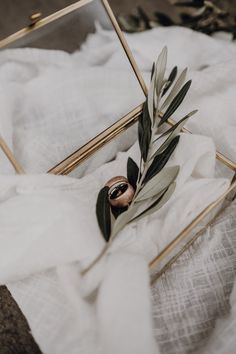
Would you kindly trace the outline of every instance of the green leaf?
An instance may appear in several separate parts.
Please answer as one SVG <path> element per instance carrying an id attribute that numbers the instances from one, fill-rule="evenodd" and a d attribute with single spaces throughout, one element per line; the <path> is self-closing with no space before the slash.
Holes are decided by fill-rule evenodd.
<path id="1" fill-rule="evenodd" d="M 172 167 L 167 167 L 163 169 L 144 185 L 144 186 L 138 194 L 135 199 L 135 202 L 137 202 L 151 198 L 157 195 L 171 184 L 176 178 L 179 172 L 179 166 L 174 166 Z"/>
<path id="2" fill-rule="evenodd" d="M 139 169 L 137 165 L 132 158 L 129 157 L 127 163 L 127 178 L 130 184 L 136 189 L 137 182 L 139 174 Z"/>
<path id="3" fill-rule="evenodd" d="M 134 216 L 137 212 L 140 206 L 139 204 L 134 204 L 130 206 L 128 210 L 120 215 L 116 220 L 113 226 L 112 237 L 112 238 L 116 236 L 124 227 L 126 224 L 130 222 L 130 221 Z"/>
<path id="4" fill-rule="evenodd" d="M 159 126 L 160 126 L 166 122 L 172 115 L 183 101 L 191 85 L 192 80 L 189 80 L 181 89 L 174 99 L 173 100 L 168 108 L 161 119 Z"/>
<path id="5" fill-rule="evenodd" d="M 143 111 L 139 119 L 138 128 L 138 133 L 139 143 L 142 159 L 146 162 L 148 154 L 150 142 L 151 140 L 151 122 L 148 109 L 148 105 L 147 101 L 146 101 L 143 108 Z"/>
<path id="6" fill-rule="evenodd" d="M 177 75 L 178 69 L 176 65 L 171 72 L 167 80 L 167 84 L 164 89 L 162 95 L 163 96 L 165 95 L 173 83 Z"/>
<path id="7" fill-rule="evenodd" d="M 164 190 L 163 194 L 159 197 L 157 199 L 154 203 L 150 205 L 147 209 L 130 221 L 130 222 L 137 221 L 141 219 L 146 216 L 150 215 L 162 208 L 168 201 L 171 197 L 174 192 L 176 187 L 176 183 L 175 182 L 171 184 L 170 184 L 168 188 Z"/>
<path id="8" fill-rule="evenodd" d="M 155 62 L 154 62 L 152 67 L 151 74 L 151 81 L 153 77 L 153 76 L 155 72 L 155 68 L 156 68 Z"/>
<path id="9" fill-rule="evenodd" d="M 155 85 L 156 89 L 156 94 L 158 98 L 161 92 L 166 69 L 167 59 L 167 54 L 168 52 L 167 47 L 164 47 L 157 60 L 156 67 L 156 81 Z"/>
<path id="10" fill-rule="evenodd" d="M 173 132 L 175 132 L 175 136 L 179 134 L 182 130 L 184 126 L 185 125 L 187 120 L 192 116 L 198 112 L 198 110 L 193 110 L 180 120 L 176 123 L 170 128 L 162 134 L 155 140 L 153 141 L 155 142 L 162 138 L 163 137 Z"/>
<path id="11" fill-rule="evenodd" d="M 170 104 L 173 99 L 177 94 L 181 88 L 185 81 L 187 74 L 187 68 L 183 70 L 183 71 L 180 75 L 170 92 L 160 109 L 161 112 Z"/>
<path id="12" fill-rule="evenodd" d="M 111 206 L 111 212 L 114 218 L 117 219 L 120 215 L 128 210 L 128 207 L 120 208 L 116 208 Z"/>
<path id="13" fill-rule="evenodd" d="M 153 78 L 152 78 L 150 86 L 147 97 L 147 101 L 149 114 L 150 119 L 153 125 L 154 121 L 154 117 L 155 101 L 155 81 L 156 73 L 154 72 Z"/>
<path id="14" fill-rule="evenodd" d="M 170 135 L 158 149 L 152 157 L 153 158 L 157 157 L 156 156 L 164 151 L 172 140 L 177 136 L 179 135 L 183 128 L 189 118 L 198 112 L 198 110 L 194 110 L 187 115 L 178 122 L 164 133 L 155 140 L 154 142 L 158 141 L 161 138 L 169 134 L 171 134 Z"/>
<path id="15" fill-rule="evenodd" d="M 105 240 L 108 242 L 110 238 L 111 232 L 111 223 L 110 206 L 108 197 L 109 187 L 104 187 L 99 193 L 98 195 L 96 207 L 96 213 L 99 226 Z"/>
<path id="16" fill-rule="evenodd" d="M 171 156 L 175 150 L 179 142 L 180 137 L 178 136 L 177 136 L 173 139 L 172 139 L 167 147 L 162 153 L 158 154 L 157 154 L 147 172 L 144 181 L 145 184 L 164 168 L 168 161 Z"/>

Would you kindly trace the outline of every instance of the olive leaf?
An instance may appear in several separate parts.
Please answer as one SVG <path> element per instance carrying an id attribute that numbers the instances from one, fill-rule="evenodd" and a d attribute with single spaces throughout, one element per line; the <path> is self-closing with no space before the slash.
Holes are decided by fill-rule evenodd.
<path id="1" fill-rule="evenodd" d="M 169 185 L 168 189 L 165 189 L 163 193 L 160 197 L 158 197 L 156 201 L 144 211 L 129 222 L 137 221 L 144 217 L 145 217 L 152 214 L 157 211 L 165 205 L 171 197 L 174 192 L 176 187 L 176 183 L 174 182 Z"/>
<path id="2" fill-rule="evenodd" d="M 167 47 L 164 47 L 162 51 L 157 60 L 156 67 L 156 80 L 155 84 L 156 88 L 156 94 L 158 98 L 161 92 L 162 88 L 162 86 L 166 69 L 167 61 Z"/>
<path id="3" fill-rule="evenodd" d="M 128 210 L 128 207 L 127 206 L 123 208 L 119 208 L 111 207 L 111 212 L 114 218 L 117 219 L 120 215 Z"/>
<path id="4" fill-rule="evenodd" d="M 158 194 L 173 182 L 176 178 L 179 172 L 179 166 L 174 166 L 172 167 L 167 167 L 163 169 L 150 180 L 146 183 L 137 195 L 135 199 L 135 203 L 144 200 L 151 198 Z"/>
<path id="5" fill-rule="evenodd" d="M 170 184 L 174 181 L 176 177 L 174 175 L 173 179 L 166 179 L 163 183 L 162 185 L 156 184 L 156 185 L 147 195 L 147 199 L 146 196 L 145 196 L 141 199 L 135 200 L 135 203 L 139 203 L 141 206 L 144 201 L 145 203 L 149 200 L 148 199 L 153 200 L 153 198 L 155 198 L 157 199 L 163 195 L 168 188 Z"/>
<path id="6" fill-rule="evenodd" d="M 161 146 L 158 150 L 158 153 L 160 153 L 168 146 L 169 142 L 179 134 L 182 130 L 188 119 L 192 116 L 198 112 L 198 110 L 195 110 L 189 113 L 178 122 L 176 123 L 170 128 L 165 132 L 158 137 L 154 142 L 158 141 L 160 139 L 169 134 L 171 134 L 168 138 Z M 156 152 L 152 157 L 152 158 L 156 156 Z"/>
<path id="7" fill-rule="evenodd" d="M 144 183 L 146 183 L 151 179 L 164 168 L 168 161 L 171 156 L 176 148 L 179 142 L 180 137 L 178 135 L 173 139 L 172 139 L 167 147 L 162 153 L 158 154 L 157 154 L 148 170 L 144 179 Z"/>
<path id="8" fill-rule="evenodd" d="M 110 206 L 108 197 L 109 187 L 105 187 L 100 190 L 100 191 L 98 195 L 96 206 L 96 213 L 99 226 L 103 236 L 106 242 L 108 242 L 110 238 L 111 232 L 111 223 Z"/>
<path id="9" fill-rule="evenodd" d="M 136 189 L 137 182 L 139 174 L 139 169 L 137 165 L 132 158 L 129 157 L 127 163 L 127 178 L 130 184 Z"/>
<path id="10" fill-rule="evenodd" d="M 139 145 L 140 147 L 141 155 L 144 161 L 148 160 L 147 159 L 150 144 L 151 138 L 151 122 L 148 109 L 148 104 L 146 99 L 145 105 L 144 103 L 143 111 L 139 119 L 138 128 Z"/>
<path id="11" fill-rule="evenodd" d="M 170 92 L 169 94 L 160 108 L 160 111 L 162 111 L 168 106 L 179 91 L 184 83 L 187 75 L 187 68 L 183 70 L 183 71 L 180 75 Z"/>
<path id="12" fill-rule="evenodd" d="M 130 222 L 130 221 L 134 216 L 137 212 L 140 206 L 140 204 L 138 203 L 131 206 L 127 211 L 118 216 L 113 226 L 112 237 L 115 237 L 123 228 L 126 224 Z"/>
<path id="13" fill-rule="evenodd" d="M 154 118 L 155 100 L 155 86 L 156 74 L 154 71 L 154 74 L 152 78 L 150 86 L 147 97 L 147 100 L 149 115 L 152 125 L 154 122 Z"/>
<path id="14" fill-rule="evenodd" d="M 167 80 L 167 84 L 164 89 L 162 93 L 162 96 L 164 96 L 170 88 L 176 78 L 178 71 L 178 69 L 176 65 L 172 70 Z"/>
<path id="15" fill-rule="evenodd" d="M 166 122 L 172 115 L 183 101 L 191 85 L 192 81 L 190 79 L 181 89 L 174 99 L 173 100 L 168 108 L 161 119 L 159 126 L 160 126 Z"/>
<path id="16" fill-rule="evenodd" d="M 156 65 L 155 67 L 155 62 L 154 62 L 152 67 L 151 74 L 151 81 L 153 77 L 153 74 L 154 76 Z"/>

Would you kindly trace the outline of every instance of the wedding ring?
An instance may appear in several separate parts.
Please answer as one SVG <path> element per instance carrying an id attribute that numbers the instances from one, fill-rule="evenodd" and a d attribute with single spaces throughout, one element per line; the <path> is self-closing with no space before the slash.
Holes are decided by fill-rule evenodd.
<path id="1" fill-rule="evenodd" d="M 106 183 L 106 186 L 109 187 L 108 197 L 109 195 L 109 201 L 112 206 L 116 208 L 124 208 L 130 205 L 134 196 L 135 191 L 134 190 L 134 189 L 129 183 L 126 177 L 120 176 L 118 176 L 113 178 Z"/>

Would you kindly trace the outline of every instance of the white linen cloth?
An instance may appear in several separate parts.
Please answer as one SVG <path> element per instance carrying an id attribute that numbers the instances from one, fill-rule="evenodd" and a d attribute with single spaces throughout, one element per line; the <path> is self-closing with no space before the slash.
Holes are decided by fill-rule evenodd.
<path id="1" fill-rule="evenodd" d="M 214 179 L 215 150 L 211 140 L 205 137 L 195 136 L 182 136 L 179 147 L 170 163 L 182 165 L 178 181 L 178 187 L 171 201 L 157 214 L 122 232 L 114 245 L 108 258 L 82 281 L 79 276 L 79 270 L 88 263 L 103 245 L 96 222 L 94 206 L 97 192 L 104 182 L 114 175 L 124 173 L 127 154 L 121 154 L 116 161 L 97 169 L 94 173 L 78 181 L 64 177 L 42 176 L 17 177 L 1 176 L 2 186 L 0 214 L 1 260 L 0 282 L 6 283 L 28 319 L 34 335 L 44 352 L 57 353 L 145 353 L 158 353 L 153 337 L 149 296 L 147 262 L 161 250 L 199 211 L 225 191 L 229 182 L 223 179 Z M 172 28 L 155 30 L 144 34 L 129 36 L 130 44 L 134 47 L 137 58 L 143 70 L 149 70 L 151 62 L 155 59 L 160 47 L 167 43 L 170 49 L 170 59 L 175 45 L 183 40 L 185 46 L 189 47 L 186 61 L 195 63 L 192 67 L 192 74 L 198 68 L 202 68 L 200 59 L 195 57 L 200 43 L 209 49 L 213 47 L 224 51 L 219 61 L 223 62 L 234 56 L 233 46 L 187 30 Z M 99 36 L 92 37 L 83 51 L 94 50 L 93 41 L 99 40 L 101 45 L 107 45 L 108 51 L 99 50 L 107 55 L 106 66 L 113 68 L 117 65 L 116 48 L 109 33 L 101 31 Z M 6 127 L 8 123 L 6 118 L 13 106 L 4 101 L 4 113 L 1 123 L 2 127 Z M 28 158 L 26 153 L 24 162 L 32 172 L 37 167 L 37 160 Z M 205 84 L 214 70 L 207 77 L 195 76 L 199 86 Z M 178 47 L 173 55 L 174 64 L 181 62 L 182 57 L 175 54 L 180 52 Z M 3 130 L 10 138 L 16 134 L 11 126 Z M 230 109 L 225 113 L 230 123 L 233 104 L 230 99 Z M 95 300 L 90 296 L 99 283 L 99 291 Z M 208 112 L 207 119 L 214 119 L 214 105 L 211 105 L 212 115 Z M 225 92 L 225 97 L 232 97 L 233 83 L 230 83 L 231 93 Z M 17 96 L 19 87 L 12 85 L 11 89 Z M 21 143 L 22 150 L 28 141 L 25 136 Z M 190 109 L 199 107 L 201 97 L 194 108 L 190 101 Z M 215 56 L 209 64 L 214 67 L 216 60 Z M 130 154 L 137 154 L 134 147 Z M 18 120 L 20 131 L 22 119 Z M 19 145 L 16 152 L 21 153 Z M 183 106 L 188 111 L 188 104 Z M 15 138 L 15 145 L 20 142 Z M 5 173 L 9 172 L 6 166 Z"/>
<path id="2" fill-rule="evenodd" d="M 171 241 L 176 234 L 192 220 L 194 216 L 223 193 L 229 185 L 229 180 L 214 178 L 215 156 L 215 149 L 211 139 L 199 136 L 182 135 L 177 150 L 168 165 L 181 165 L 175 194 L 160 212 L 126 228 L 119 236 L 112 246 L 108 259 L 104 258 L 83 280 L 80 276 L 79 270 L 89 264 L 101 250 L 104 244 L 99 232 L 95 215 L 95 204 L 97 192 L 111 176 L 124 174 L 128 155 L 137 159 L 138 153 L 137 143 L 128 153 L 120 153 L 117 160 L 101 167 L 92 174 L 78 180 L 65 177 L 43 176 L 1 176 L 1 181 L 5 188 L 2 192 L 0 209 L 1 261 L 0 282 L 7 285 L 29 321 L 33 334 L 44 352 L 57 353 L 102 353 L 158 353 L 153 337 L 148 280 L 148 262 Z M 42 292 L 48 281 L 51 289 L 47 289 L 49 298 L 54 297 L 55 304 L 66 306 L 54 316 L 55 307 L 46 302 L 42 311 L 38 307 L 42 307 Z M 65 332 L 64 314 L 60 312 L 66 311 L 66 319 L 71 324 Z M 48 272 L 43 274 L 23 280 L 25 278 L 44 271 Z M 99 287 L 98 295 L 91 299 L 93 292 Z M 39 293 L 37 302 L 35 298 L 36 288 Z M 59 289 L 58 299 L 54 281 Z M 49 318 L 50 329 L 46 324 Z M 39 286 L 32 286 L 39 281 Z"/>
<path id="3" fill-rule="evenodd" d="M 152 287 L 152 295 L 154 331 L 161 353 L 166 354 L 188 354 L 192 353 L 201 354 L 231 354 L 235 353 L 236 338 L 235 333 L 235 289 L 232 293 L 235 281 L 236 271 L 236 220 L 235 216 L 236 206 L 235 200 L 217 219 L 212 226 L 207 229 L 194 245 L 179 258 L 173 267 L 166 272 Z"/>
<path id="4" fill-rule="evenodd" d="M 118 66 L 115 71 L 101 61 L 98 45 L 96 49 L 97 53 L 93 58 L 98 60 L 90 65 L 89 58 L 83 52 L 73 55 L 60 51 L 52 50 L 44 50 L 29 48 L 3 50 L 0 54 L 0 95 L 1 115 L 0 132 L 27 173 L 44 173 L 67 157 L 90 140 L 142 103 L 145 99 L 143 92 L 135 76 L 127 59 L 120 46 L 117 52 L 120 64 L 127 70 L 120 70 Z M 124 139 L 114 141 L 111 149 L 104 154 L 102 160 L 96 163 L 96 159 L 91 159 L 95 167 L 114 158 L 117 151 L 127 150 L 134 142 L 136 138 L 136 132 L 131 128 Z M 8 164 L 4 164 L 6 158 L 0 153 L 1 173 L 8 173 L 12 171 Z M 80 169 L 80 176 L 85 173 L 88 163 L 84 163 Z"/>

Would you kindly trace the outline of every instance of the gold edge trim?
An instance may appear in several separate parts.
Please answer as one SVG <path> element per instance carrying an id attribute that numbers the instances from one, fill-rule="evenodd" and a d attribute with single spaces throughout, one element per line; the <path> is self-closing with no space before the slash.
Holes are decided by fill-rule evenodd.
<path id="1" fill-rule="evenodd" d="M 23 38 L 23 37 L 32 32 L 47 25 L 52 22 L 86 5 L 90 3 L 95 0 L 81 0 L 64 8 L 40 20 L 34 25 L 32 27 L 29 23 L 29 26 L 22 29 L 17 32 L 12 34 L 4 39 L 0 40 L 0 48 L 1 48 L 5 47 L 19 39 Z"/>
<path id="2" fill-rule="evenodd" d="M 236 180 L 235 180 L 224 194 L 218 198 L 215 202 L 212 203 L 207 207 L 199 214 L 194 219 L 190 224 L 186 226 L 172 242 L 167 245 L 161 253 L 150 262 L 149 267 L 153 270 L 157 265 L 159 263 L 168 255 L 169 255 L 172 250 L 183 240 L 188 236 L 189 232 L 193 230 L 193 228 L 199 224 L 199 222 L 213 210 L 223 202 L 226 197 L 236 188 Z M 172 264 L 171 260 L 169 261 L 170 265 Z M 211 223 L 214 219 L 214 217 L 211 221 Z"/>
<path id="3" fill-rule="evenodd" d="M 20 164 L 16 159 L 9 147 L 3 138 L 0 135 L 0 147 L 15 170 L 16 173 L 19 174 L 23 174 L 25 173 L 24 170 Z"/>
<path id="4" fill-rule="evenodd" d="M 231 160 L 223 154 L 221 152 L 217 151 L 216 154 L 216 158 L 236 173 L 236 164 Z"/>
<path id="5" fill-rule="evenodd" d="M 75 169 L 79 164 L 101 148 L 115 137 L 132 125 L 136 121 L 138 116 L 142 110 L 144 104 L 141 104 L 107 129 L 98 135 L 68 157 L 57 165 L 48 171 L 48 173 L 52 173 L 57 175 L 62 174 L 64 175 L 69 173 Z"/>
<path id="6" fill-rule="evenodd" d="M 235 175 L 233 177 L 232 183 L 236 182 L 236 172 Z"/>
<path id="7" fill-rule="evenodd" d="M 201 229 L 194 235 L 192 239 L 191 239 L 181 248 L 179 252 L 176 253 L 159 271 L 153 276 L 151 276 L 151 285 L 153 285 L 166 271 L 170 269 L 170 268 L 179 258 L 182 255 L 192 246 L 193 246 L 196 241 L 202 236 L 204 232 L 208 227 L 212 225 L 212 224 L 221 213 L 223 211 L 221 210 L 214 218 Z M 153 268 L 151 267 L 150 267 L 151 269 Z"/>
<path id="8" fill-rule="evenodd" d="M 68 157 L 58 164 L 50 169 L 47 173 L 62 174 L 67 174 L 73 171 L 79 164 L 81 162 L 88 158 L 95 152 L 109 142 L 115 137 L 121 133 L 129 128 L 131 124 L 136 122 L 136 115 L 141 112 L 143 105 L 142 104 L 136 108 L 115 123 L 104 131 L 95 137 L 87 143 L 84 146 L 77 150 Z M 216 158 L 226 166 L 235 172 L 235 179 L 236 177 L 236 164 L 229 159 L 221 153 L 217 151 L 216 154 Z M 171 125 L 175 124 L 175 121 L 169 118 L 168 123 Z M 191 134 L 193 133 L 183 127 L 183 132 Z"/>

